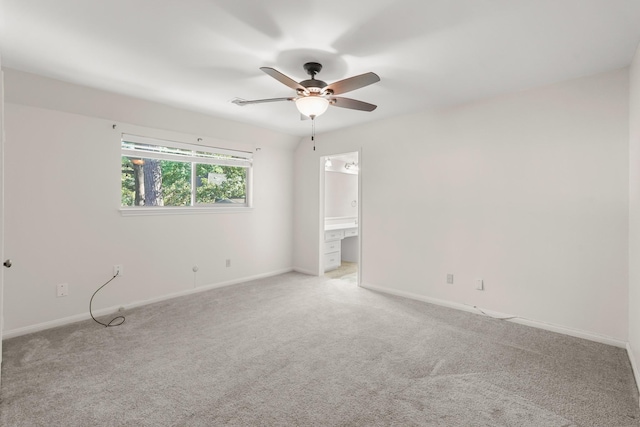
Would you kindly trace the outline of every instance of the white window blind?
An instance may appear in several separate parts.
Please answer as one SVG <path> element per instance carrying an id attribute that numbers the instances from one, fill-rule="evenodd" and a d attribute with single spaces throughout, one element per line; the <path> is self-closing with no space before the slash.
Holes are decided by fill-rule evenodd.
<path id="1" fill-rule="evenodd" d="M 254 153 L 214 147 L 204 146 L 173 141 L 160 140 L 152 138 L 134 135 L 122 134 L 122 154 L 127 156 L 136 157 L 142 157 L 163 160 L 173 160 L 230 166 L 243 167 L 247 168 L 251 167 Z"/>

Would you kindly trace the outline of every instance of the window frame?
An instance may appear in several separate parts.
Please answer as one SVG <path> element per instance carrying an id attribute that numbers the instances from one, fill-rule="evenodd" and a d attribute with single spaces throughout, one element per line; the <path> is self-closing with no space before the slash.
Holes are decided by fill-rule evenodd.
<path id="1" fill-rule="evenodd" d="M 165 139 L 122 133 L 120 140 L 120 160 L 124 157 L 134 157 L 173 161 L 191 164 L 191 198 L 189 206 L 123 206 L 120 196 L 120 213 L 124 216 L 151 215 L 182 214 L 217 213 L 250 212 L 253 208 L 253 153 L 249 151 L 238 150 L 188 143 Z M 230 204 L 224 203 L 195 205 L 197 175 L 195 171 L 198 164 L 210 164 L 226 166 L 242 167 L 246 169 L 245 188 L 245 204 Z M 166 148 L 167 150 L 154 151 L 134 148 L 136 144 Z M 192 155 L 171 153 L 171 149 L 192 151 Z M 234 156 L 231 158 L 215 157 L 220 155 L 225 156 Z M 122 176 L 120 182 L 120 195 L 122 192 Z M 133 147 L 124 147 L 126 143 L 133 144 Z M 199 152 L 205 154 L 199 156 Z"/>

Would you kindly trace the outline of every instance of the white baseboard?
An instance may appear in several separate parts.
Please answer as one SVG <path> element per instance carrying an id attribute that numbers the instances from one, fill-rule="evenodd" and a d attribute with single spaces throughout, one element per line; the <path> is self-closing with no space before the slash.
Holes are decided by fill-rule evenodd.
<path id="1" fill-rule="evenodd" d="M 293 271 L 293 269 L 289 268 L 280 270 L 218 283 L 202 286 L 145 300 L 138 301 L 93 311 L 94 317 L 117 313 L 120 307 L 130 309 L 183 296 L 223 287 L 230 286 L 263 278 L 275 276 Z M 10 330 L 2 332 L 2 340 L 7 339 L 60 326 L 91 319 L 90 312 L 79 314 L 50 321 Z"/>
<path id="2" fill-rule="evenodd" d="M 314 276 L 318 276 L 318 272 L 315 272 L 308 270 L 300 268 L 295 267 L 294 266 L 293 271 L 308 275 Z"/>
<path id="3" fill-rule="evenodd" d="M 515 316 L 508 314 L 496 312 L 473 306 L 424 296 L 408 292 L 362 283 L 361 287 L 372 290 L 420 301 L 481 315 L 485 315 L 524 325 L 559 333 L 571 336 L 622 348 L 627 348 L 627 342 L 613 338 L 593 333 L 524 318 Z"/>
<path id="4" fill-rule="evenodd" d="M 630 360 L 636 383 L 636 386 L 640 392 L 640 367 L 637 363 L 635 359 L 635 353 L 634 353 L 630 343 L 627 343 L 626 349 L 627 349 L 628 356 Z M 639 399 L 639 406 L 640 404 L 640 397 Z"/>

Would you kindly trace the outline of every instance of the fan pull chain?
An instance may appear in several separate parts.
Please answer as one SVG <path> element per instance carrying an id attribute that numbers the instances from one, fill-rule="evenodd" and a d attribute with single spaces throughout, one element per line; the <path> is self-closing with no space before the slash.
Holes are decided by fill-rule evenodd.
<path id="1" fill-rule="evenodd" d="M 313 116 L 311 116 L 312 124 L 312 134 L 311 139 L 313 143 L 313 150 L 316 151 L 315 142 L 315 117 Z"/>

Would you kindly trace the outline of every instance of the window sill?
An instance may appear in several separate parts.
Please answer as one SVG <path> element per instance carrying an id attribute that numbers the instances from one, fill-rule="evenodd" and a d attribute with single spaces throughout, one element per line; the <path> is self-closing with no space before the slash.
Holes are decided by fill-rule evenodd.
<path id="1" fill-rule="evenodd" d="M 221 207 L 205 206 L 207 207 L 123 207 L 119 209 L 122 216 L 138 216 L 161 215 L 172 215 L 195 214 L 210 214 L 233 213 L 242 213 L 251 212 L 254 208 L 246 206 L 230 207 L 231 206 Z"/>

